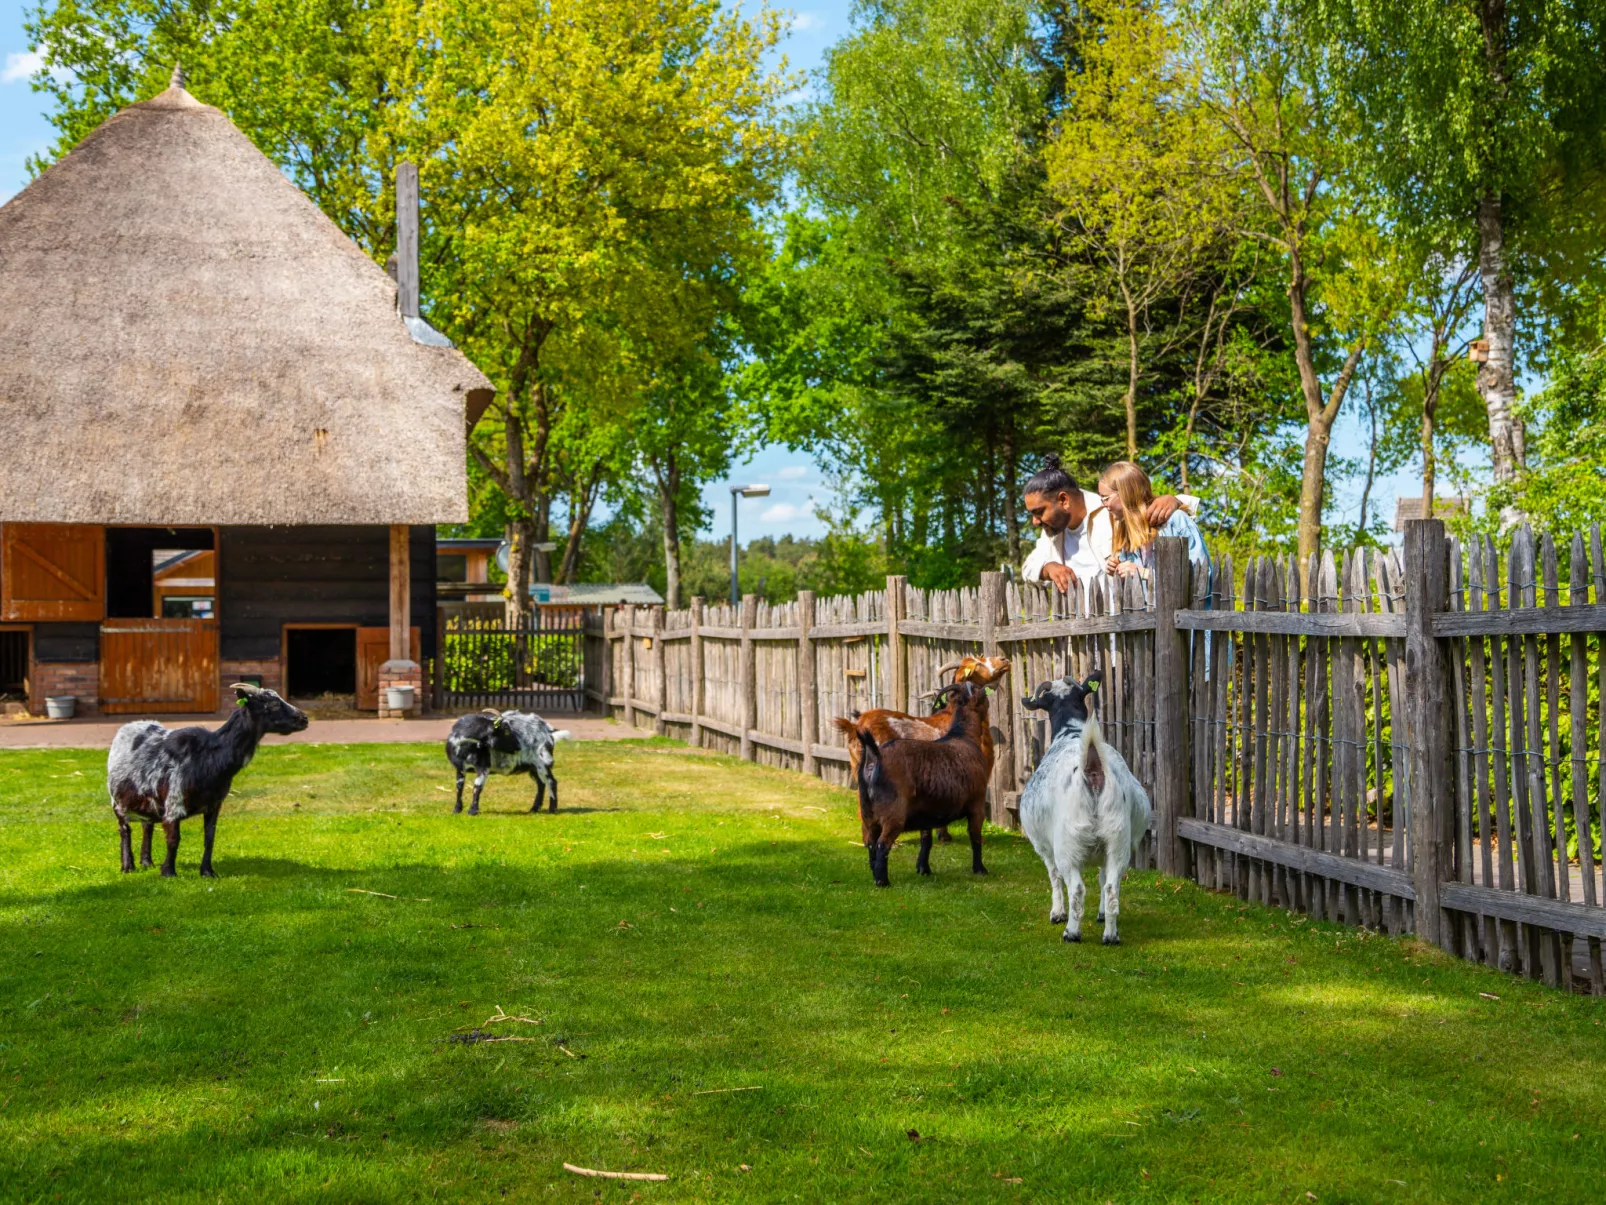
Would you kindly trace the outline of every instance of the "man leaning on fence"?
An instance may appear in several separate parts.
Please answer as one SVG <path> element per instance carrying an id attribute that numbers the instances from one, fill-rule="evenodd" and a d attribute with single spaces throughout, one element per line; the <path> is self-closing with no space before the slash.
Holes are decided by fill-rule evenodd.
<path id="1" fill-rule="evenodd" d="M 1022 496 L 1033 525 L 1042 533 L 1021 569 L 1025 582 L 1049 582 L 1063 593 L 1074 583 L 1091 584 L 1106 573 L 1106 563 L 1113 553 L 1112 523 L 1097 494 L 1080 489 L 1057 455 L 1045 456 L 1042 468 L 1027 481 Z M 1161 528 L 1179 508 L 1196 512 L 1199 500 L 1191 496 L 1164 495 L 1156 497 L 1147 509 L 1150 526 Z"/>

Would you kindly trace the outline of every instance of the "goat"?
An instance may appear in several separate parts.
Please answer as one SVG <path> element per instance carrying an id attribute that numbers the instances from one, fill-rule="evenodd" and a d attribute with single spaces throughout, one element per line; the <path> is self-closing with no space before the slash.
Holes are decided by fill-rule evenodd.
<path id="1" fill-rule="evenodd" d="M 307 728 L 308 717 L 270 689 L 237 682 L 235 712 L 216 732 L 197 726 L 171 730 L 152 720 L 125 724 L 118 730 L 108 756 L 108 792 L 120 830 L 122 872 L 134 872 L 130 814 L 144 823 L 139 866 L 150 868 L 154 824 L 161 822 L 168 847 L 160 875 L 173 877 L 182 819 L 198 814 L 204 819 L 204 848 L 199 874 L 213 878 L 212 858 L 217 817 L 237 773 L 250 763 L 264 733 L 290 734 Z"/>
<path id="2" fill-rule="evenodd" d="M 987 724 L 986 689 L 967 682 L 943 688 L 955 695 L 955 709 L 946 731 L 935 740 L 892 739 L 883 745 L 869 729 L 858 730 L 863 753 L 857 778 L 863 840 L 876 886 L 889 886 L 888 858 L 892 844 L 903 831 L 915 828 L 923 830 L 916 872 L 930 875 L 931 829 L 963 818 L 967 819 L 974 874 L 987 874 L 981 858 L 982 830 L 991 760 L 981 749 L 981 735 Z"/>
<path id="3" fill-rule="evenodd" d="M 882 745 L 893 739 L 935 740 L 946 732 L 958 703 L 951 701 L 932 714 L 923 717 L 886 709 L 874 709 L 835 720 L 834 724 L 844 735 L 849 756 L 850 780 L 857 782 L 861 752 L 859 730 L 866 727 Z M 937 671 L 938 680 L 949 671 L 953 673 L 953 683 L 968 682 L 985 687 L 997 682 L 1009 672 L 1010 664 L 1007 658 L 968 655 L 960 660 L 942 665 Z M 984 722 L 981 741 L 990 768 L 995 751 L 990 723 Z M 936 835 L 945 844 L 950 838 L 945 826 Z M 946 692 L 940 688 L 922 698 L 942 697 Z"/>
<path id="4" fill-rule="evenodd" d="M 558 810 L 558 784 L 553 771 L 555 742 L 571 738 L 567 730 L 554 731 L 541 717 L 512 710 L 501 712 L 488 709 L 476 714 L 462 716 L 454 725 L 446 741 L 446 755 L 456 772 L 456 803 L 452 814 L 462 813 L 466 768 L 473 766 L 475 778 L 469 815 L 478 815 L 481 793 L 488 774 L 529 773 L 537 786 L 531 813 L 539 812 L 548 789 L 550 793 L 549 812 Z"/>
<path id="5" fill-rule="evenodd" d="M 1151 817 L 1151 801 L 1118 752 L 1104 742 L 1096 716 L 1090 714 L 1086 702 L 1100 682 L 1097 671 L 1081 684 L 1072 677 L 1044 684 L 1021 701 L 1027 709 L 1048 710 L 1054 736 L 1027 784 L 1020 801 L 1020 825 L 1048 869 L 1051 888 L 1050 923 L 1066 922 L 1063 941 L 1080 942 L 1085 893 L 1083 865 L 1095 851 L 1101 852 L 1099 919 L 1104 922 L 1103 943 L 1118 944 L 1119 886 L 1126 868 L 1134 862 Z"/>

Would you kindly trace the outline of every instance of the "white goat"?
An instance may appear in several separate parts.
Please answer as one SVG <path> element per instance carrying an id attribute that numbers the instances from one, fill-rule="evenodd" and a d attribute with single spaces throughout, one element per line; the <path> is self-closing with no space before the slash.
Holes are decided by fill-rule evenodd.
<path id="1" fill-rule="evenodd" d="M 1099 918 L 1104 922 L 1103 944 L 1118 944 L 1119 886 L 1125 870 L 1135 859 L 1150 822 L 1151 801 L 1118 752 L 1103 741 L 1097 719 L 1088 712 L 1087 698 L 1096 688 L 1101 674 L 1094 672 L 1084 685 L 1071 678 L 1042 684 L 1034 695 L 1023 698 L 1024 707 L 1049 711 L 1052 733 L 1050 745 L 1026 786 L 1020 805 L 1021 826 L 1048 869 L 1051 887 L 1050 923 L 1066 923 L 1063 940 L 1079 943 L 1085 896 L 1082 867 L 1096 851 L 1101 853 Z"/>

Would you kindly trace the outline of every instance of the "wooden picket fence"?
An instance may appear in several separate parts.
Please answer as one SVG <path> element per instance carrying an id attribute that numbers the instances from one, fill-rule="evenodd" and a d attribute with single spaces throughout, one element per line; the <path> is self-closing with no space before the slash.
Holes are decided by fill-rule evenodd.
<path id="1" fill-rule="evenodd" d="M 1606 936 L 1606 888 L 1599 848 L 1606 770 L 1600 758 L 1606 689 L 1606 568 L 1598 528 L 1568 541 L 1565 581 L 1554 541 L 1519 529 L 1503 553 L 1485 539 L 1463 548 L 1433 521 L 1409 523 L 1404 549 L 1390 550 L 1189 566 L 1182 541 L 1160 541 L 1152 582 L 1106 581 L 1065 595 L 984 573 L 978 588 L 924 592 L 893 576 L 881 592 L 768 606 L 749 596 L 739 608 L 701 603 L 677 612 L 623 608 L 586 627 L 586 698 L 625 722 L 752 760 L 847 783 L 847 749 L 830 719 L 877 705 L 915 711 L 944 663 L 970 652 L 1008 655 L 1014 669 L 991 701 L 997 755 L 989 799 L 993 822 L 1014 825 L 1019 796 L 1045 746 L 1045 720 L 1019 707 L 1018 697 L 1048 677 L 1104 671 L 1101 723 L 1155 800 L 1150 863 L 1242 897 L 1335 921 L 1419 936 L 1461 956 L 1556 984 L 1606 995 L 1600 940 Z"/>

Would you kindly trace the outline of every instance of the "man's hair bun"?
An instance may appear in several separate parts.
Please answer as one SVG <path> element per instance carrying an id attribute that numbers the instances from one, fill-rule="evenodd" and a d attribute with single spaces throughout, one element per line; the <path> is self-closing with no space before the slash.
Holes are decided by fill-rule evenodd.
<path id="1" fill-rule="evenodd" d="M 1053 471 L 1062 470 L 1063 466 L 1061 458 L 1058 454 L 1052 453 L 1048 453 L 1043 457 L 1042 466 L 1043 470 L 1048 471 Z"/>

